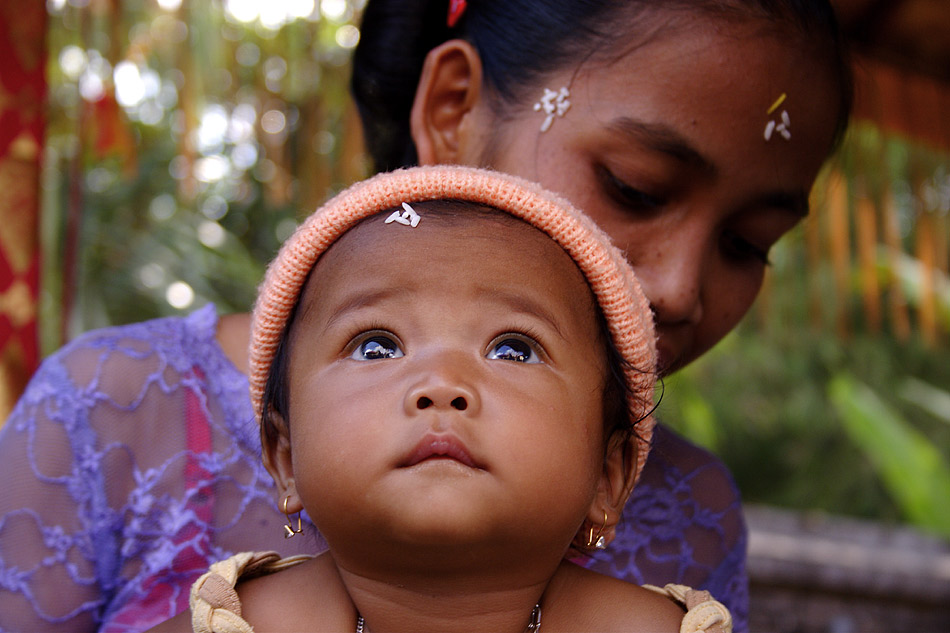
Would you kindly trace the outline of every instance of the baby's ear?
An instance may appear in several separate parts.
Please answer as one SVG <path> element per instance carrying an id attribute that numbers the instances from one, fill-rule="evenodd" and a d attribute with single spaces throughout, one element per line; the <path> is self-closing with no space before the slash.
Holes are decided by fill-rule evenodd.
<path id="1" fill-rule="evenodd" d="M 295 512 L 300 510 L 302 506 L 296 492 L 295 482 L 291 452 L 291 445 L 288 425 L 281 415 L 272 410 L 269 414 L 271 423 L 271 432 L 262 432 L 262 459 L 266 470 L 270 473 L 278 488 L 278 499 L 282 500 L 290 496 L 287 507 L 289 512 Z"/>
<path id="2" fill-rule="evenodd" d="M 598 541 L 603 537 L 602 545 L 607 546 L 613 539 L 625 505 L 632 491 L 637 465 L 637 439 L 631 435 L 628 439 L 616 434 L 608 443 L 603 470 L 596 494 L 589 510 L 586 520 L 574 542 L 575 545 L 587 550 L 598 548 Z"/>

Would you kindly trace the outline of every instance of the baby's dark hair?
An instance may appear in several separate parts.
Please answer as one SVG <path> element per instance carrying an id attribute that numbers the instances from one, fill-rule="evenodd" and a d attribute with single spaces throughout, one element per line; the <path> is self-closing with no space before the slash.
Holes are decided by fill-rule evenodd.
<path id="1" fill-rule="evenodd" d="M 820 54 L 825 54 L 839 84 L 840 96 L 834 145 L 838 143 L 847 125 L 853 97 L 850 65 L 835 14 L 828 0 L 470 0 L 460 21 L 451 29 L 446 22 L 449 0 L 369 0 L 363 15 L 360 40 L 354 55 L 351 89 L 362 120 L 367 145 L 377 172 L 415 165 L 418 161 L 410 130 L 410 114 L 427 52 L 448 40 L 457 38 L 469 41 L 479 52 L 486 84 L 506 105 L 520 102 L 545 74 L 589 57 L 604 46 L 615 42 L 628 46 L 647 40 L 666 16 L 696 14 L 729 19 L 760 19 L 809 43 Z"/>
<path id="2" fill-rule="evenodd" d="M 628 365 L 614 343 L 609 331 L 607 322 L 592 292 L 591 298 L 596 314 L 598 338 L 603 348 L 604 370 L 604 382 L 602 404 L 605 443 L 610 440 L 621 440 L 625 442 L 636 434 L 636 424 L 641 420 L 631 420 L 628 404 L 632 392 L 625 379 L 624 369 Z M 276 352 L 268 374 L 262 397 L 261 422 L 262 439 L 267 442 L 275 442 L 279 433 L 273 414 L 278 414 L 288 425 L 284 432 L 289 433 L 289 402 L 288 375 L 293 328 L 301 301 L 299 297 L 287 321 L 287 325 L 280 338 Z M 520 219 L 486 205 L 461 200 L 440 200 L 412 203 L 413 207 L 424 216 L 427 222 L 457 223 L 463 219 L 481 218 L 497 222 L 526 225 L 535 230 L 539 230 Z M 356 223 L 351 232 L 363 223 L 378 217 L 388 215 L 396 209 L 389 209 Z M 653 403 L 643 402 L 640 411 L 652 412 Z M 316 263 L 304 283 L 305 289 Z M 651 367 L 643 371 L 654 371 Z"/>

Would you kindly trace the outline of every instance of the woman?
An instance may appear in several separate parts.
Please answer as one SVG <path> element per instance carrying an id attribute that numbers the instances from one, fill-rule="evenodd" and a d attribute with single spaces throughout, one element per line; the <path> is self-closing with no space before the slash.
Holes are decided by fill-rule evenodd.
<path id="1" fill-rule="evenodd" d="M 816 173 L 846 124 L 850 101 L 848 75 L 828 2 L 799 0 L 557 1 L 389 2 L 374 0 L 367 6 L 354 68 L 354 90 L 364 120 L 368 145 L 379 170 L 417 162 L 485 165 L 537 181 L 565 195 L 598 222 L 627 254 L 656 313 L 661 370 L 667 374 L 703 354 L 738 323 L 758 292 L 770 247 L 807 213 L 807 194 Z M 244 549 L 275 549 L 286 555 L 314 548 L 298 539 L 285 541 L 270 479 L 259 466 L 259 444 L 243 371 L 246 366 L 247 315 L 218 318 L 210 308 L 181 319 L 168 319 L 89 333 L 46 360 L 0 435 L 0 462 L 6 484 L 0 508 L 0 629 L 141 630 L 186 608 L 188 586 L 211 562 Z M 589 563 L 593 568 L 637 582 L 680 582 L 708 590 L 731 608 L 741 631 L 748 603 L 743 569 L 745 537 L 738 494 L 725 468 L 714 458 L 661 427 L 642 479 L 611 548 Z"/>

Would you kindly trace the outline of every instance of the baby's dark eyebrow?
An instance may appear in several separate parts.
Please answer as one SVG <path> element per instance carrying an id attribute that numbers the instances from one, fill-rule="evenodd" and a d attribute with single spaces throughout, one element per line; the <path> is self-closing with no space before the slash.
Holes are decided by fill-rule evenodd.
<path id="1" fill-rule="evenodd" d="M 543 305 L 523 295 L 491 287 L 484 287 L 478 289 L 478 295 L 507 306 L 515 312 L 536 317 L 548 324 L 561 339 L 567 340 L 557 320 Z"/>
<path id="2" fill-rule="evenodd" d="M 401 289 L 389 288 L 384 288 L 375 291 L 355 293 L 351 296 L 345 298 L 332 312 L 328 317 L 323 326 L 324 331 L 328 330 L 338 321 L 353 311 L 382 302 L 401 292 Z"/>
<path id="3" fill-rule="evenodd" d="M 607 129 L 622 135 L 633 138 L 639 143 L 644 145 L 653 150 L 667 155 L 681 162 L 714 176 L 718 171 L 714 164 L 693 146 L 689 142 L 686 138 L 667 124 L 648 122 L 624 116 L 613 119 L 608 123 Z"/>

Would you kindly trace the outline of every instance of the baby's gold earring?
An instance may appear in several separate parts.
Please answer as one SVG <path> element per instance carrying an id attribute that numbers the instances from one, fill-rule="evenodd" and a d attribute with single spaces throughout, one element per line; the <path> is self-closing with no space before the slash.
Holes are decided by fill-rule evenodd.
<path id="1" fill-rule="evenodd" d="M 300 512 L 297 512 L 297 526 L 295 530 L 292 526 L 292 522 L 291 517 L 287 510 L 288 503 L 291 498 L 289 494 L 284 500 L 282 505 L 282 509 L 287 519 L 287 525 L 283 526 L 285 533 L 285 538 L 290 538 L 302 532 L 302 525 Z"/>
<path id="2" fill-rule="evenodd" d="M 604 550 L 607 546 L 605 537 L 603 533 L 606 527 L 608 515 L 606 510 L 604 510 L 604 520 L 602 525 L 595 535 L 593 525 L 591 525 L 587 542 L 586 547 L 600 550 Z"/>

